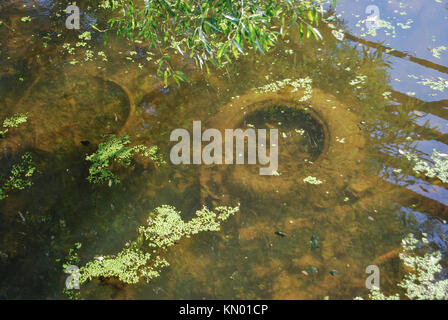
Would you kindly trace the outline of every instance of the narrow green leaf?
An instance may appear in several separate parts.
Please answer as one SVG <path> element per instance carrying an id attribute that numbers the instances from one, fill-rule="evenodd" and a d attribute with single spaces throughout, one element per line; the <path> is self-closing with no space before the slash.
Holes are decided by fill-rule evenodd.
<path id="1" fill-rule="evenodd" d="M 223 14 L 224 17 L 232 21 L 236 22 L 240 21 L 238 19 L 232 16 L 227 14 Z"/>
<path id="2" fill-rule="evenodd" d="M 244 52 L 241 47 L 239 43 L 235 40 L 233 40 L 233 43 L 237 49 L 241 54 L 244 54 Z"/>
<path id="3" fill-rule="evenodd" d="M 261 47 L 259 42 L 258 39 L 258 37 L 255 42 L 258 49 L 259 49 L 262 54 L 266 54 L 265 53 Z"/>
<path id="4" fill-rule="evenodd" d="M 164 73 L 164 78 L 165 88 L 168 87 L 168 72 L 166 69 Z"/>

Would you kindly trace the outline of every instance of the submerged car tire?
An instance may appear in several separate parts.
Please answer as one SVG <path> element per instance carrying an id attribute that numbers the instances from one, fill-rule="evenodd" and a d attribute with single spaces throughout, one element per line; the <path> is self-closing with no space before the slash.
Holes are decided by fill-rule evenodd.
<path id="1" fill-rule="evenodd" d="M 248 115 L 270 106 L 282 106 L 290 108 L 300 109 L 309 114 L 322 126 L 325 137 L 324 145 L 319 156 L 313 162 L 308 162 L 296 172 L 282 175 L 281 168 L 283 164 L 279 163 L 279 175 L 265 176 L 258 175 L 258 170 L 249 169 L 250 165 L 214 165 L 202 166 L 200 179 L 203 202 L 209 204 L 227 203 L 236 196 L 242 198 L 286 198 L 290 197 L 291 192 L 301 197 L 314 198 L 315 203 L 323 203 L 322 193 L 327 194 L 338 191 L 356 181 L 365 171 L 364 164 L 365 154 L 365 139 L 359 126 L 359 120 L 349 107 L 339 101 L 333 96 L 318 89 L 314 89 L 311 97 L 304 101 L 304 90 L 295 91 L 285 88 L 276 92 L 260 93 L 250 91 L 243 95 L 235 98 L 228 104 L 220 108 L 219 112 L 207 121 L 206 127 L 217 129 L 222 132 L 226 129 L 237 129 Z M 316 185 L 308 184 L 303 180 L 310 175 L 323 183 Z M 279 149 L 279 155 L 283 150 Z"/>

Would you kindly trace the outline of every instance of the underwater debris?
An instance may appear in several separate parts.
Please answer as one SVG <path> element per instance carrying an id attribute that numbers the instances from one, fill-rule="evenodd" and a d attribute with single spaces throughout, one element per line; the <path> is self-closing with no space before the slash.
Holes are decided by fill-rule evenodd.
<path id="1" fill-rule="evenodd" d="M 422 112 L 417 110 L 415 110 L 411 112 L 413 113 L 413 114 L 419 117 L 421 117 L 425 116 L 425 113 Z"/>
<path id="2" fill-rule="evenodd" d="M 360 121 L 358 124 L 358 128 L 361 130 L 366 130 L 367 128 L 367 122 L 365 121 Z"/>
<path id="3" fill-rule="evenodd" d="M 282 237 L 287 237 L 287 234 L 283 232 L 279 231 L 275 231 L 274 233 L 279 236 Z"/>
<path id="4" fill-rule="evenodd" d="M 306 272 L 309 274 L 313 275 L 318 273 L 318 269 L 314 266 L 310 266 L 310 267 L 306 269 Z"/>
<path id="5" fill-rule="evenodd" d="M 310 246 L 312 250 L 314 250 L 318 248 L 319 248 L 319 238 L 317 236 L 313 235 L 312 236 L 310 242 Z"/>
<path id="6" fill-rule="evenodd" d="M 335 276 L 339 273 L 335 270 L 332 270 L 328 272 L 333 276 Z"/>

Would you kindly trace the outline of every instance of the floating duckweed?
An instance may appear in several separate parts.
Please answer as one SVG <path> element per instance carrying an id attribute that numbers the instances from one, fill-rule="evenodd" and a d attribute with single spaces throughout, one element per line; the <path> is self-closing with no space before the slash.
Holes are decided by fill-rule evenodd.
<path id="1" fill-rule="evenodd" d="M 165 163 L 159 153 L 158 147 L 155 146 L 147 147 L 143 145 L 138 145 L 131 147 L 126 146 L 131 143 L 129 135 L 124 135 L 120 137 L 116 137 L 113 135 L 105 135 L 106 141 L 99 144 L 97 152 L 93 153 L 85 158 L 92 163 L 89 172 L 88 180 L 93 183 L 100 184 L 108 182 L 111 185 L 120 183 L 119 178 L 110 170 L 109 166 L 114 162 L 124 166 L 129 167 L 133 158 L 134 154 L 140 154 L 151 159 L 158 165 L 164 165 Z"/>
<path id="2" fill-rule="evenodd" d="M 344 34 L 343 30 L 341 29 L 339 30 L 332 30 L 332 33 L 335 38 L 340 41 L 343 41 L 345 35 Z"/>
<path id="3" fill-rule="evenodd" d="M 421 77 L 422 80 L 417 82 L 419 84 L 425 85 L 433 90 L 442 92 L 446 90 L 448 87 L 448 80 L 445 79 L 439 76 L 437 81 L 430 79 Z"/>
<path id="4" fill-rule="evenodd" d="M 303 102 L 310 99 L 313 91 L 312 88 L 312 80 L 309 76 L 305 78 L 302 78 L 294 80 L 288 79 L 277 81 L 255 89 L 252 89 L 257 93 L 261 93 L 276 92 L 283 88 L 287 86 L 292 86 L 294 89 L 290 92 L 297 92 L 300 88 L 305 89 L 303 97 L 298 101 Z"/>
<path id="5" fill-rule="evenodd" d="M 103 58 L 102 60 L 106 62 L 108 61 L 108 60 L 105 53 L 102 51 L 100 51 L 96 54 L 99 54 L 97 55 Z"/>
<path id="6" fill-rule="evenodd" d="M 106 256 L 101 259 L 96 259 L 88 263 L 80 269 L 80 283 L 84 283 L 89 280 L 99 277 L 112 278 L 116 278 L 123 282 L 133 284 L 138 283 L 142 277 L 148 282 L 160 275 L 160 270 L 169 265 L 168 261 L 155 253 L 161 253 L 169 247 L 173 246 L 179 240 L 184 237 L 188 237 L 203 231 L 219 231 L 221 223 L 239 211 L 239 206 L 235 207 L 217 207 L 213 212 L 206 207 L 200 210 L 196 211 L 196 216 L 188 222 L 184 222 L 181 217 L 179 212 L 172 206 L 164 205 L 155 209 L 148 219 L 146 226 L 140 227 L 138 231 L 139 235 L 137 240 L 128 244 L 122 251 L 115 255 Z M 152 253 L 144 252 L 144 241 Z"/>
<path id="7" fill-rule="evenodd" d="M 428 178 L 432 178 L 436 177 L 445 183 L 448 183 L 448 155 L 440 152 L 433 148 L 433 153 L 431 157 L 432 163 L 419 158 L 417 155 L 406 152 L 404 154 L 409 160 L 414 162 L 415 164 L 413 168 L 414 172 L 425 174 Z"/>
<path id="8" fill-rule="evenodd" d="M 303 129 L 295 129 L 295 132 L 301 135 L 302 137 L 305 133 L 305 130 Z"/>
<path id="9" fill-rule="evenodd" d="M 6 192 L 13 190 L 22 190 L 33 185 L 30 179 L 34 174 L 36 169 L 32 157 L 31 153 L 25 153 L 21 158 L 21 162 L 13 165 L 11 170 L 10 175 L 6 182 L 0 185 L 0 200 L 7 198 Z M 21 124 L 27 122 L 27 117 L 28 113 L 18 113 L 9 118 L 5 119 L 2 125 L 5 130 L 0 130 L 0 138 L 4 136 L 9 130 L 9 128 L 13 128 L 17 127 Z"/>
<path id="10" fill-rule="evenodd" d="M 10 175 L 6 182 L 2 185 L 0 185 L 0 201 L 8 197 L 6 194 L 7 191 L 16 190 L 23 190 L 34 185 L 30 179 L 35 172 L 36 168 L 30 153 L 25 153 L 21 158 L 21 162 L 17 164 L 14 164 L 11 170 Z"/>
<path id="11" fill-rule="evenodd" d="M 9 118 L 6 118 L 3 122 L 3 128 L 6 130 L 0 130 L 0 137 L 4 136 L 9 130 L 9 128 L 15 128 L 19 126 L 21 124 L 27 122 L 28 118 L 28 113 L 18 113 Z"/>
<path id="12" fill-rule="evenodd" d="M 356 85 L 363 84 L 364 84 L 366 79 L 367 79 L 367 76 L 363 75 L 359 75 L 355 77 L 356 78 L 352 80 L 348 83 L 352 86 L 357 86 L 357 88 L 359 88 L 361 87 Z"/>
<path id="13" fill-rule="evenodd" d="M 375 28 L 370 28 L 367 32 L 370 36 L 375 37 L 377 36 L 377 30 L 384 28 L 385 34 L 389 36 L 389 35 L 393 35 L 391 36 L 394 37 L 396 36 L 396 32 L 395 27 L 391 22 L 385 20 L 379 19 L 378 18 L 377 23 Z M 361 35 L 363 36 L 367 35 L 365 34 Z M 390 32 L 388 31 L 386 30 L 390 30 Z"/>
<path id="14" fill-rule="evenodd" d="M 442 52 L 448 50 L 448 48 L 445 46 L 438 46 L 440 47 L 432 48 L 430 50 L 432 54 L 435 58 L 440 59 L 440 52 Z"/>
<path id="15" fill-rule="evenodd" d="M 85 61 L 91 61 L 93 57 L 94 53 L 92 50 L 86 50 L 85 54 L 86 58 L 85 56 Z"/>
<path id="16" fill-rule="evenodd" d="M 397 26 L 399 26 L 403 29 L 407 29 L 411 28 L 411 25 L 414 21 L 412 19 L 408 19 L 406 23 L 407 24 L 404 24 L 400 22 L 397 23 Z"/>
<path id="17" fill-rule="evenodd" d="M 302 180 L 306 183 L 307 183 L 315 185 L 319 185 L 323 183 L 323 182 L 315 177 L 311 176 L 309 176 L 307 177 Z"/>
<path id="18" fill-rule="evenodd" d="M 91 33 L 88 31 L 85 32 L 78 36 L 79 39 L 87 41 L 91 40 Z"/>
<path id="19" fill-rule="evenodd" d="M 88 263 L 80 269 L 80 284 L 97 277 L 104 277 L 109 278 L 116 277 L 121 281 L 126 283 L 133 284 L 138 283 L 141 276 L 145 277 L 148 281 L 159 276 L 158 270 L 168 265 L 167 261 L 156 256 L 152 265 L 147 267 L 147 265 L 152 256 L 148 253 L 144 253 L 140 250 L 136 249 L 126 248 L 115 256 L 106 257 L 100 260 L 95 260 Z"/>
<path id="20" fill-rule="evenodd" d="M 3 122 L 3 128 L 6 130 L 0 130 L 0 137 L 1 137 L 6 134 L 9 130 L 8 128 L 12 128 L 17 127 L 21 124 L 27 122 L 27 113 L 18 113 L 9 118 L 6 118 Z"/>
<path id="21" fill-rule="evenodd" d="M 413 234 L 409 234 L 406 238 L 402 240 L 402 245 L 403 253 L 400 253 L 399 256 L 405 266 L 413 271 L 407 273 L 402 281 L 397 285 L 407 290 L 405 294 L 408 299 L 423 300 L 444 300 L 448 299 L 448 279 L 438 281 L 437 276 L 442 270 L 440 263 L 442 259 L 442 255 L 439 251 L 427 253 L 423 256 L 417 255 L 416 250 L 422 246 L 427 246 L 429 243 L 424 234 L 422 240 L 418 241 Z M 368 296 L 372 300 L 399 300 L 401 295 L 397 294 L 391 296 L 387 296 L 380 292 L 379 288 L 373 288 Z M 358 297 L 357 299 L 363 299 Z"/>
<path id="22" fill-rule="evenodd" d="M 196 217 L 186 223 L 180 218 L 180 213 L 170 206 L 165 205 L 158 208 L 154 211 L 155 216 L 148 219 L 148 227 L 140 227 L 139 232 L 150 242 L 149 247 L 160 247 L 171 246 L 182 237 L 196 234 L 201 231 L 219 231 L 220 227 L 220 221 L 224 221 L 231 215 L 237 212 L 239 208 L 218 207 L 214 210 L 219 213 L 216 213 L 206 208 L 206 207 L 196 212 Z"/>
<path id="23" fill-rule="evenodd" d="M 75 51 L 74 53 L 75 49 L 71 47 L 72 46 L 68 43 L 64 43 L 62 47 L 67 50 L 68 53 L 72 55 L 76 54 L 75 53 Z"/>
<path id="24" fill-rule="evenodd" d="M 392 93 L 388 91 L 385 92 L 381 95 L 383 96 L 385 100 L 389 100 L 390 97 Z"/>

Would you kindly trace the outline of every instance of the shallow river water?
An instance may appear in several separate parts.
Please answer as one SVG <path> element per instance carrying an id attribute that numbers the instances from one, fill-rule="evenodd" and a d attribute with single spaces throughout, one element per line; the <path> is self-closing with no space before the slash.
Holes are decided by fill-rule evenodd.
<path id="1" fill-rule="evenodd" d="M 179 87 L 174 83 L 165 88 L 156 71 L 144 43 L 131 43 L 111 34 L 104 45 L 104 34 L 90 26 L 105 20 L 86 5 L 82 5 L 81 30 L 65 30 L 65 1 L 0 1 L 0 120 L 20 112 L 28 112 L 28 121 L 0 140 L 0 171 L 3 175 L 25 151 L 33 154 L 37 168 L 31 188 L 10 193 L 8 198 L 0 201 L 0 295 L 10 299 L 62 299 L 66 276 L 61 266 L 69 250 L 77 242 L 83 243 L 79 255 L 83 264 L 97 256 L 116 253 L 130 240 L 135 239 L 138 226 L 144 224 L 150 211 L 163 203 L 175 206 L 187 221 L 203 205 L 241 204 L 240 212 L 224 222 L 220 232 L 206 232 L 181 241 L 166 253 L 170 264 L 157 279 L 136 285 L 126 285 L 113 281 L 92 281 L 81 287 L 82 299 L 350 299 L 368 294 L 365 284 L 367 265 L 378 265 L 381 271 L 381 288 L 387 293 L 395 292 L 404 272 L 396 252 L 407 233 L 426 234 L 434 249 L 448 254 L 448 188 L 440 180 L 415 173 L 401 151 L 411 147 L 428 159 L 434 149 L 448 154 L 448 48 L 448 2 L 428 0 L 391 1 L 341 1 L 334 12 L 327 12 L 322 30 L 323 41 L 304 39 L 292 34 L 266 55 L 247 55 L 225 70 L 211 70 L 210 76 L 198 71 L 188 59 L 174 58 L 192 81 Z M 172 165 L 169 160 L 171 132 L 178 127 L 192 131 L 192 121 L 201 121 L 203 128 L 238 127 L 279 128 L 279 158 L 278 175 L 260 177 L 257 166 L 236 165 L 210 168 L 204 165 Z M 157 168 L 138 158 L 132 167 L 117 170 L 122 184 L 110 186 L 91 185 L 87 180 L 89 164 L 84 158 L 95 151 L 105 133 L 128 134 L 135 143 L 159 146 L 168 165 Z M 304 113 L 291 111 L 292 94 L 284 88 L 276 94 L 285 100 L 273 98 L 256 112 L 246 112 L 244 101 L 256 100 L 255 88 L 286 79 L 307 79 L 312 79 L 313 102 L 320 105 Z M 366 7 L 373 4 L 379 8 L 381 23 L 375 32 L 367 30 Z M 305 183 L 306 177 L 316 177 L 322 184 Z M 92 38 L 84 41 L 78 36 L 87 30 Z"/>

